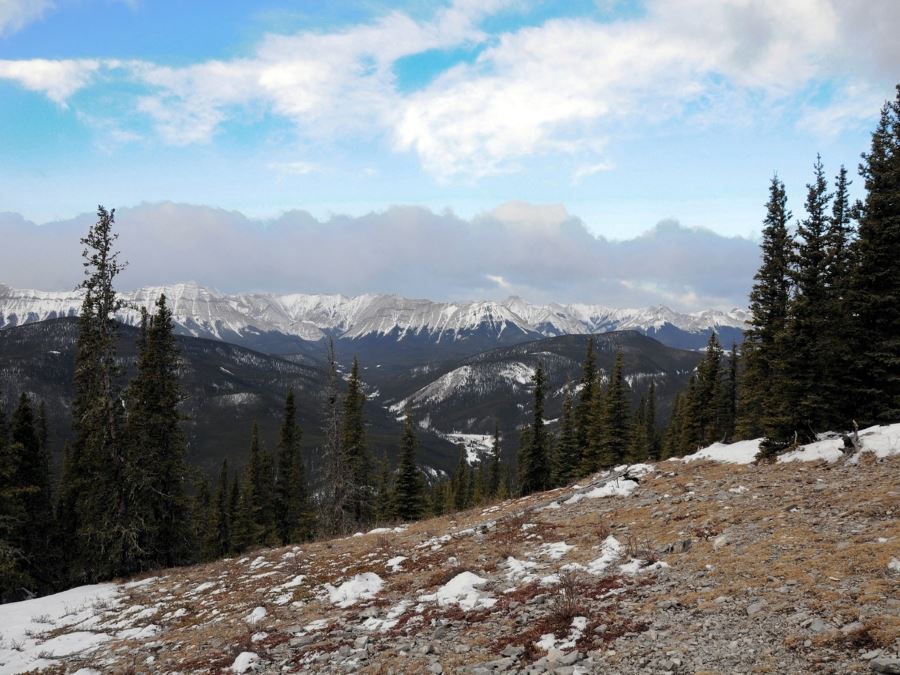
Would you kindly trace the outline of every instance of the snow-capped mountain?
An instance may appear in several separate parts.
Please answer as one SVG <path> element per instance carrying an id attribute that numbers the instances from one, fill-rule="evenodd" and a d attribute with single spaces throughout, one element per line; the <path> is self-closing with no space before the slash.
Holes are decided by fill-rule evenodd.
<path id="1" fill-rule="evenodd" d="M 710 330 L 728 333 L 727 338 L 738 337 L 746 322 L 748 312 L 738 309 L 727 312 L 713 310 L 684 314 L 662 306 L 633 309 L 614 309 L 599 305 L 532 304 L 516 296 L 503 301 L 447 302 L 403 298 L 395 295 L 369 294 L 354 296 L 307 294 L 221 294 L 193 283 L 144 288 L 121 294 L 129 306 L 121 312 L 120 320 L 131 325 L 138 323 L 140 306 L 150 309 L 158 296 L 165 292 L 179 328 L 186 334 L 234 342 L 274 335 L 315 342 L 327 336 L 351 340 L 389 339 L 396 342 L 417 341 L 444 343 L 478 339 L 508 344 L 541 337 L 583 333 L 598 333 L 627 329 L 637 330 L 678 347 L 697 347 L 703 344 Z M 0 328 L 77 314 L 81 303 L 81 292 L 52 292 L 14 289 L 0 284 Z M 290 344 L 277 348 L 290 351 Z"/>

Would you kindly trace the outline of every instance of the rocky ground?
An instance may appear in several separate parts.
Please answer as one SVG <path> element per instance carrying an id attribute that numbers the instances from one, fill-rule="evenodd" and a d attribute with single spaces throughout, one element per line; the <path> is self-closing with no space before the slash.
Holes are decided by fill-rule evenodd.
<path id="1" fill-rule="evenodd" d="M 222 672 L 379 673 L 805 673 L 900 672 L 900 458 L 864 454 L 855 464 L 842 460 L 758 466 L 699 462 L 667 462 L 595 476 L 580 485 L 477 509 L 462 514 L 300 547 L 258 551 L 245 557 L 167 572 L 103 590 L 103 599 L 72 610 L 48 627 L 37 617 L 21 651 L 83 633 L 95 638 L 87 652 L 72 654 L 48 648 L 33 663 L 52 673 L 218 673 Z"/>

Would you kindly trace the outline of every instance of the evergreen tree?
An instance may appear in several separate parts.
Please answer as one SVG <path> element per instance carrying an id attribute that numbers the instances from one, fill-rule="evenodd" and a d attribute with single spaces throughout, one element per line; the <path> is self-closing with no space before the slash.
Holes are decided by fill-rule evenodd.
<path id="1" fill-rule="evenodd" d="M 232 526 L 232 512 L 230 506 L 228 467 L 227 458 L 222 463 L 216 487 L 216 491 L 211 504 L 211 525 L 205 549 L 207 559 L 216 559 L 228 555 L 232 550 L 231 530 Z"/>
<path id="2" fill-rule="evenodd" d="M 696 385 L 693 395 L 694 399 L 690 404 L 692 411 L 697 417 L 697 425 L 698 435 L 694 438 L 689 439 L 689 445 L 694 446 L 708 445 L 723 439 L 723 422 L 721 418 L 722 408 L 722 367 L 723 351 L 715 333 L 711 331 L 704 358 L 700 363 L 697 370 Z"/>
<path id="3" fill-rule="evenodd" d="M 720 407 L 721 433 L 724 442 L 732 442 L 735 438 L 738 403 L 738 378 L 739 358 L 736 341 L 733 341 L 728 360 L 728 369 L 723 383 Z"/>
<path id="4" fill-rule="evenodd" d="M 71 505 L 72 512 L 63 514 L 69 527 L 65 550 L 70 551 L 69 574 L 72 581 L 80 583 L 104 579 L 134 571 L 145 554 L 141 547 L 142 521 L 134 513 L 136 504 L 130 498 L 139 492 L 133 484 L 122 431 L 123 419 L 119 381 L 121 373 L 117 364 L 115 314 L 122 306 L 113 286 L 114 278 L 125 268 L 114 248 L 117 235 L 113 233 L 114 212 L 98 206 L 98 220 L 83 239 L 85 278 L 80 286 L 84 294 L 78 325 L 75 371 L 75 396 L 72 407 L 74 438 L 70 452 L 71 470 L 66 474 L 69 481 L 61 486 L 63 507 Z"/>
<path id="5" fill-rule="evenodd" d="M 660 438 L 657 426 L 656 401 L 656 389 L 655 380 L 651 378 L 646 397 L 646 405 L 644 417 L 645 433 L 648 444 L 648 458 L 651 460 L 656 460 L 660 458 Z"/>
<path id="6" fill-rule="evenodd" d="M 631 464 L 641 462 L 647 459 L 650 453 L 650 439 L 647 434 L 646 417 L 646 410 L 647 406 L 646 397 L 642 396 L 634 413 L 631 428 L 631 441 L 625 459 L 627 463 Z"/>
<path id="7" fill-rule="evenodd" d="M 342 454 L 346 469 L 349 473 L 351 482 L 349 499 L 350 517 L 357 524 L 365 524 L 372 520 L 372 508 L 373 488 L 370 477 L 370 461 L 366 447 L 363 408 L 366 399 L 359 373 L 359 360 L 354 357 L 348 382 L 347 392 L 344 399 L 342 442 Z"/>
<path id="8" fill-rule="evenodd" d="M 310 507 L 303 460 L 300 447 L 301 431 L 296 421 L 296 411 L 294 390 L 290 389 L 285 398 L 284 410 L 278 445 L 278 459 L 275 486 L 275 511 L 277 535 L 282 545 L 308 539 L 312 534 L 312 513 Z"/>
<path id="9" fill-rule="evenodd" d="M 210 559 L 207 545 L 211 537 L 213 522 L 212 500 L 209 488 L 209 483 L 205 475 L 199 474 L 194 481 L 194 491 L 191 506 L 190 522 L 191 526 L 191 547 L 188 562 L 196 562 Z"/>
<path id="10" fill-rule="evenodd" d="M 849 182 L 846 168 L 842 165 L 835 181 L 835 189 L 827 234 L 827 250 L 825 271 L 826 305 L 821 311 L 828 319 L 827 330 L 819 337 L 820 347 L 826 355 L 824 362 L 825 372 L 823 378 L 828 384 L 827 394 L 831 402 L 826 427 L 848 429 L 855 407 L 852 379 L 853 344 L 847 337 L 852 334 L 853 322 L 849 306 L 853 266 L 853 252 L 855 233 L 851 218 L 852 212 L 849 201 Z"/>
<path id="11" fill-rule="evenodd" d="M 10 440 L 4 412 L 0 406 L 0 602 L 14 601 L 24 598 L 35 583 L 28 573 L 28 563 L 25 550 L 24 535 L 28 525 L 25 501 L 25 490 L 19 482 L 19 471 L 18 460 L 22 453 L 21 446 L 15 446 Z"/>
<path id="12" fill-rule="evenodd" d="M 28 397 L 23 392 L 11 421 L 11 439 L 13 452 L 18 455 L 12 460 L 17 469 L 13 481 L 22 491 L 21 497 L 24 508 L 25 523 L 19 542 L 25 561 L 28 576 L 33 580 L 32 592 L 48 593 L 56 582 L 52 568 L 53 553 L 51 536 L 53 527 L 53 514 L 50 487 L 49 457 L 41 441 L 38 424 Z"/>
<path id="13" fill-rule="evenodd" d="M 333 341 L 329 337 L 327 366 L 328 380 L 326 394 L 323 429 L 324 441 L 324 470 L 322 496 L 320 509 L 321 527 L 326 534 L 343 534 L 349 531 L 353 525 L 352 512 L 352 479 L 344 463 L 343 452 L 341 409 L 338 388 L 337 360 L 334 349 Z"/>
<path id="14" fill-rule="evenodd" d="M 562 410 L 562 415 L 559 442 L 558 441 L 557 484 L 566 485 L 577 477 L 581 458 L 577 444 L 573 398 L 571 392 L 567 389 L 564 395 Z"/>
<path id="15" fill-rule="evenodd" d="M 487 480 L 487 488 L 486 493 L 489 498 L 497 498 L 500 487 L 501 479 L 501 442 L 499 426 L 495 420 L 495 426 L 490 464 Z"/>
<path id="16" fill-rule="evenodd" d="M 816 159 L 813 182 L 807 185 L 806 216 L 798 225 L 799 240 L 793 257 L 792 274 L 795 290 L 794 295 L 789 305 L 781 360 L 784 370 L 778 378 L 781 383 L 782 401 L 785 413 L 782 418 L 782 424 L 771 429 L 772 440 L 785 440 L 798 433 L 804 441 L 815 440 L 817 430 L 821 429 L 834 417 L 829 409 L 833 400 L 830 390 L 832 384 L 826 380 L 830 355 L 825 352 L 823 338 L 828 330 L 829 318 L 825 312 L 828 298 L 826 290 L 829 218 L 827 208 L 831 197 L 829 193 L 821 158 Z"/>
<path id="17" fill-rule="evenodd" d="M 378 479 L 375 496 L 374 511 L 376 522 L 381 523 L 386 523 L 394 520 L 393 490 L 387 457 L 383 456 L 379 462 Z"/>
<path id="18" fill-rule="evenodd" d="M 602 414 L 602 433 L 600 437 L 599 458 L 599 468 L 603 469 L 612 467 L 622 463 L 626 456 L 630 441 L 631 414 L 629 408 L 627 385 L 624 380 L 623 369 L 623 356 L 620 350 L 616 355 L 614 368 L 605 397 L 604 406 Z"/>
<path id="19" fill-rule="evenodd" d="M 190 558 L 192 538 L 189 501 L 186 494 L 187 467 L 185 461 L 186 443 L 180 427 L 181 419 L 178 407 L 183 398 L 178 375 L 179 360 L 171 311 L 163 293 L 156 302 L 156 312 L 149 321 L 144 314 L 136 376 L 129 387 L 126 399 L 127 420 L 124 431 L 130 448 L 126 461 L 130 484 L 134 486 L 132 515 L 140 521 L 138 532 L 141 552 L 134 560 L 139 568 L 159 566 L 168 567 L 186 562 Z"/>
<path id="20" fill-rule="evenodd" d="M 424 487 L 422 474 L 416 462 L 416 456 L 418 443 L 416 438 L 411 416 L 408 410 L 405 417 L 403 433 L 400 444 L 399 461 L 399 466 L 396 479 L 395 498 L 395 514 L 401 521 L 410 521 L 420 518 L 424 509 Z"/>
<path id="21" fill-rule="evenodd" d="M 469 499 L 471 478 L 470 477 L 470 469 L 467 460 L 467 453 L 464 447 L 460 445 L 460 452 L 459 459 L 451 480 L 451 489 L 453 493 L 453 503 L 455 511 L 463 511 L 471 505 Z"/>
<path id="22" fill-rule="evenodd" d="M 580 469 L 582 475 L 594 473 L 601 468 L 601 449 L 606 431 L 606 417 L 605 410 L 607 393 L 604 388 L 602 375 L 598 371 L 592 390 L 592 399 L 590 411 L 590 424 L 588 432 L 588 444 L 582 451 L 582 459 Z"/>
<path id="23" fill-rule="evenodd" d="M 594 336 L 589 336 L 587 340 L 587 350 L 584 362 L 575 405 L 573 421 L 574 425 L 576 450 L 579 455 L 579 464 L 588 467 L 586 473 L 594 470 L 597 454 L 595 444 L 592 444 L 592 428 L 594 424 L 595 397 L 599 386 L 594 349 Z M 590 456 L 582 459 L 582 455 Z"/>
<path id="24" fill-rule="evenodd" d="M 783 425 L 784 410 L 781 398 L 782 394 L 774 384 L 782 362 L 783 344 L 791 287 L 791 262 L 793 242 L 788 230 L 791 214 L 787 207 L 787 196 L 782 182 L 776 176 L 771 180 L 762 236 L 762 260 L 750 297 L 751 316 L 742 347 L 745 365 L 739 433 L 743 438 L 754 438 L 766 433 L 773 433 Z"/>
<path id="25" fill-rule="evenodd" d="M 866 188 L 866 198 L 856 205 L 856 218 L 858 222 L 858 237 L 853 246 L 853 264 L 848 302 L 849 314 L 852 318 L 849 337 L 853 356 L 851 385 L 856 406 L 857 421 L 862 425 L 900 420 L 900 84 L 895 100 L 885 103 L 873 135 L 869 152 L 863 155 L 859 170 Z"/>
<path id="26" fill-rule="evenodd" d="M 664 435 L 661 446 L 660 459 L 663 460 L 681 455 L 681 441 L 684 431 L 684 413 L 683 409 L 684 405 L 685 394 L 680 392 L 675 395 L 673 403 L 673 408 Z"/>
<path id="27" fill-rule="evenodd" d="M 519 460 L 520 476 L 520 490 L 523 495 L 547 489 L 549 485 L 550 473 L 547 436 L 544 424 L 544 401 L 546 381 L 542 363 L 539 363 L 532 378 L 534 402 L 533 419 L 527 444 Z"/>
<path id="28" fill-rule="evenodd" d="M 248 531 L 247 522 L 241 523 L 238 522 L 241 516 L 241 507 L 242 497 L 240 487 L 239 471 L 235 471 L 232 480 L 230 489 L 228 495 L 228 514 L 229 534 L 229 552 L 240 552 L 239 540 L 246 541 L 248 537 L 244 533 Z M 243 533 L 237 533 L 242 528 Z"/>
<path id="29" fill-rule="evenodd" d="M 258 426 L 255 421 L 252 428 L 249 459 L 245 469 L 240 501 L 233 534 L 236 546 L 241 550 L 256 546 L 268 546 L 276 544 L 278 540 L 273 506 L 274 486 L 273 468 L 270 456 L 259 445 Z"/>

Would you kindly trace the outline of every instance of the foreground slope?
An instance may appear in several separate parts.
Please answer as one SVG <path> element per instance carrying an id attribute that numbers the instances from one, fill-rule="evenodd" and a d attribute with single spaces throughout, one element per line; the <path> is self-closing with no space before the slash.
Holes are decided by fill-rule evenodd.
<path id="1" fill-rule="evenodd" d="M 169 570 L 124 584 L 75 589 L 67 599 L 48 598 L 0 607 L 2 673 L 29 667 L 50 667 L 52 672 L 182 672 L 557 673 L 738 672 L 819 673 L 887 672 L 900 650 L 900 520 L 900 457 L 881 451 L 833 461 L 792 462 L 763 466 L 692 461 L 624 468 L 572 486 L 447 517 L 304 546 L 258 551 L 243 557 L 185 569 Z M 877 437 L 895 444 L 900 426 Z"/>

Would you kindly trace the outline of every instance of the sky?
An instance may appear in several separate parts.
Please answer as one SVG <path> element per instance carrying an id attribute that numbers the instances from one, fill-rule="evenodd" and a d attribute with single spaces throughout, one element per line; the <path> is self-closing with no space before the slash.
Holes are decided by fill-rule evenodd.
<path id="1" fill-rule="evenodd" d="M 157 245 L 179 251 L 188 268 L 161 266 L 161 251 L 131 250 L 131 283 L 160 276 L 163 270 L 228 290 L 285 290 L 319 292 L 395 292 L 416 297 L 495 296 L 521 291 L 532 297 L 609 304 L 659 302 L 685 309 L 746 304 L 769 178 L 776 172 L 784 181 L 798 217 L 817 152 L 832 176 L 843 162 L 854 172 L 882 104 L 893 92 L 900 69 L 900 2 L 893 0 L 567 0 L 465 0 L 392 2 L 92 0 L 0 0 L 0 171 L 1 283 L 47 288 L 70 281 L 54 263 L 21 265 L 22 252 L 41 239 L 60 240 L 99 203 L 119 208 L 122 228 L 161 227 L 173 239 Z M 241 223 L 259 260 L 286 255 L 270 231 L 303 221 L 305 238 L 287 237 L 305 251 L 315 243 L 337 255 L 324 269 L 353 268 L 350 281 L 261 265 L 229 278 L 220 268 L 187 265 L 199 247 L 222 250 L 221 232 Z M 433 274 L 406 243 L 383 241 L 399 232 L 424 248 L 436 227 L 459 252 L 504 233 L 499 259 L 478 250 L 479 268 L 458 259 L 461 272 Z M 729 268 L 665 255 L 655 243 L 676 231 L 713 257 L 746 251 L 725 280 Z M 586 237 L 584 275 L 570 273 L 563 261 L 541 261 L 547 251 L 568 251 L 574 237 Z M 610 252 L 646 246 L 647 264 L 622 269 Z M 537 232 L 553 240 L 548 250 L 520 250 Z M 391 275 L 364 259 L 375 252 L 394 265 Z M 205 230 L 190 219 L 199 213 L 216 223 Z M 388 221 L 414 212 L 416 225 Z M 674 264 L 700 264 L 702 270 L 673 269 Z"/>

